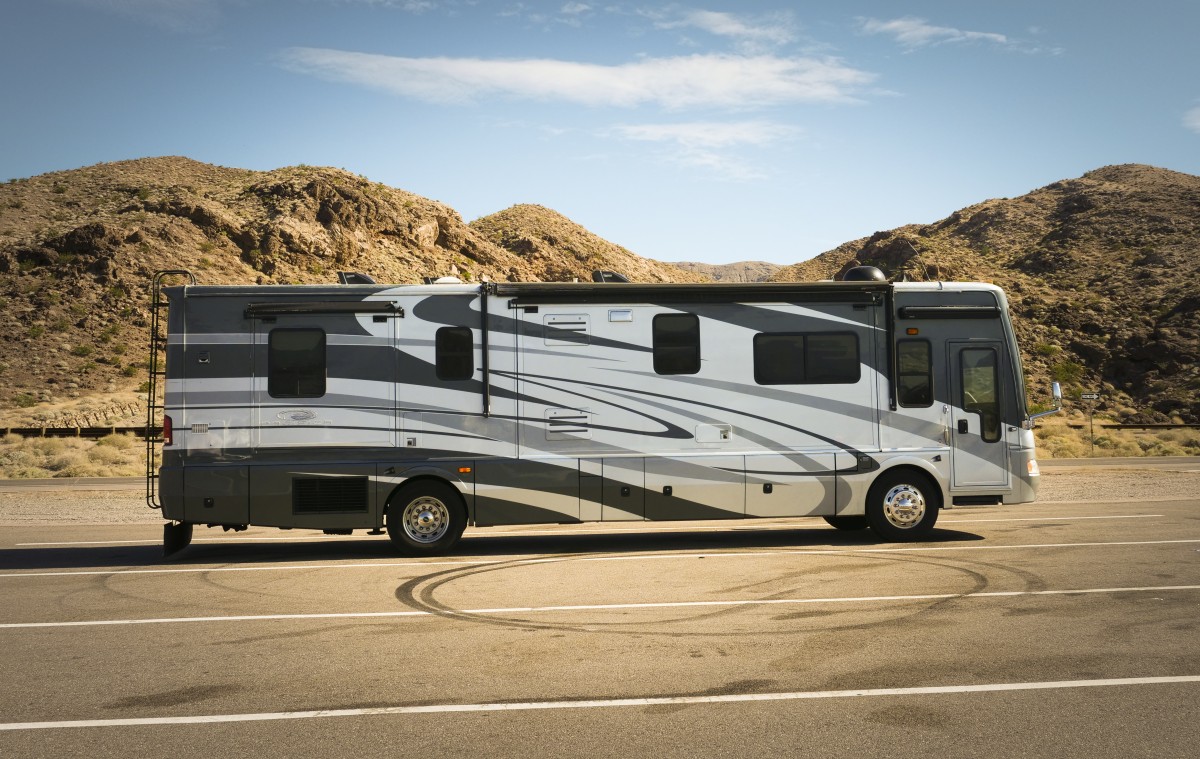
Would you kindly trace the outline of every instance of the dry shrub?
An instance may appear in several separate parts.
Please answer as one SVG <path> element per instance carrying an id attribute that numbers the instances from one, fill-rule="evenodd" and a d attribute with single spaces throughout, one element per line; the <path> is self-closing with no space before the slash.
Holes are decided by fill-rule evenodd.
<path id="1" fill-rule="evenodd" d="M 96 445 L 110 447 L 125 451 L 138 446 L 138 441 L 133 435 L 125 434 L 113 434 L 99 439 Z"/>
<path id="2" fill-rule="evenodd" d="M 9 434 L 0 439 L 0 478 L 16 479 L 33 478 L 74 477 L 137 476 L 145 472 L 144 450 L 132 436 L 114 435 L 95 441 L 79 438 L 25 438 Z"/>
<path id="3" fill-rule="evenodd" d="M 1096 437 L 1094 441 L 1090 438 L 1086 415 L 1077 412 L 1057 415 L 1039 420 L 1035 429 L 1039 457 L 1046 458 L 1172 456 L 1200 455 L 1200 430 L 1190 429 L 1158 430 L 1122 430 L 1106 428 L 1101 425 L 1112 423 L 1111 419 L 1098 417 L 1094 420 Z"/>

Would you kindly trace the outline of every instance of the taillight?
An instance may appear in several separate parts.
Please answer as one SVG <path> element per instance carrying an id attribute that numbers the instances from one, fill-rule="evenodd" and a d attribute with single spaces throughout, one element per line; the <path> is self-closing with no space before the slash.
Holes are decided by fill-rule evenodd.
<path id="1" fill-rule="evenodd" d="M 164 446 L 168 446 L 173 444 L 173 426 L 171 417 L 164 415 L 162 437 Z"/>

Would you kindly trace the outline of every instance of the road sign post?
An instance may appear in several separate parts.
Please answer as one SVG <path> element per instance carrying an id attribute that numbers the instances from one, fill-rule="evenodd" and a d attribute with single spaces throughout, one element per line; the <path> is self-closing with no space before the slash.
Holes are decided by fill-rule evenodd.
<path id="1" fill-rule="evenodd" d="M 1088 393 L 1081 393 L 1080 398 L 1085 401 L 1089 401 L 1087 406 L 1089 418 L 1090 457 L 1094 457 L 1094 447 L 1095 443 L 1094 426 L 1094 402 L 1100 398 L 1100 392 L 1090 392 Z"/>

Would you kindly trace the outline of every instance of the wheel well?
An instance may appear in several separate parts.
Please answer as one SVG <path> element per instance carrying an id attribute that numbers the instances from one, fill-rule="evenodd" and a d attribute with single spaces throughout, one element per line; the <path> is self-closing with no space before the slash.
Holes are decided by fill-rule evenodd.
<path id="1" fill-rule="evenodd" d="M 882 471 L 875 479 L 869 491 L 873 492 L 879 484 L 887 478 L 897 477 L 902 478 L 910 478 L 924 484 L 927 495 L 933 502 L 934 508 L 939 509 L 943 508 L 943 494 L 942 489 L 933 476 L 919 467 L 908 465 L 899 465 Z"/>
<path id="2" fill-rule="evenodd" d="M 470 520 L 470 514 L 465 500 L 454 483 L 445 478 L 427 474 L 415 476 L 397 485 L 389 494 L 384 504 L 382 513 L 386 518 L 391 504 L 398 494 L 407 489 L 426 483 L 434 483 L 448 487 L 456 495 L 459 505 Z"/>

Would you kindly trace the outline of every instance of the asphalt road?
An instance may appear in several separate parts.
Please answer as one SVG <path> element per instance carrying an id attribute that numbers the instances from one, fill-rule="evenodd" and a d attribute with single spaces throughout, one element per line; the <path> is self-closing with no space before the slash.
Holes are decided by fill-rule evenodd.
<path id="1" fill-rule="evenodd" d="M 0 757 L 137 756 L 496 756 L 1133 757 L 1193 757 L 1200 742 L 1200 497 L 1190 492 L 1168 500 L 1115 492 L 1111 502 L 1061 502 L 943 513 L 935 541 L 918 545 L 883 544 L 828 528 L 820 520 L 472 529 L 456 555 L 435 561 L 394 557 L 386 539 L 258 529 L 236 534 L 203 530 L 178 561 L 161 561 L 158 529 L 151 525 L 33 525 L 0 531 Z"/>

